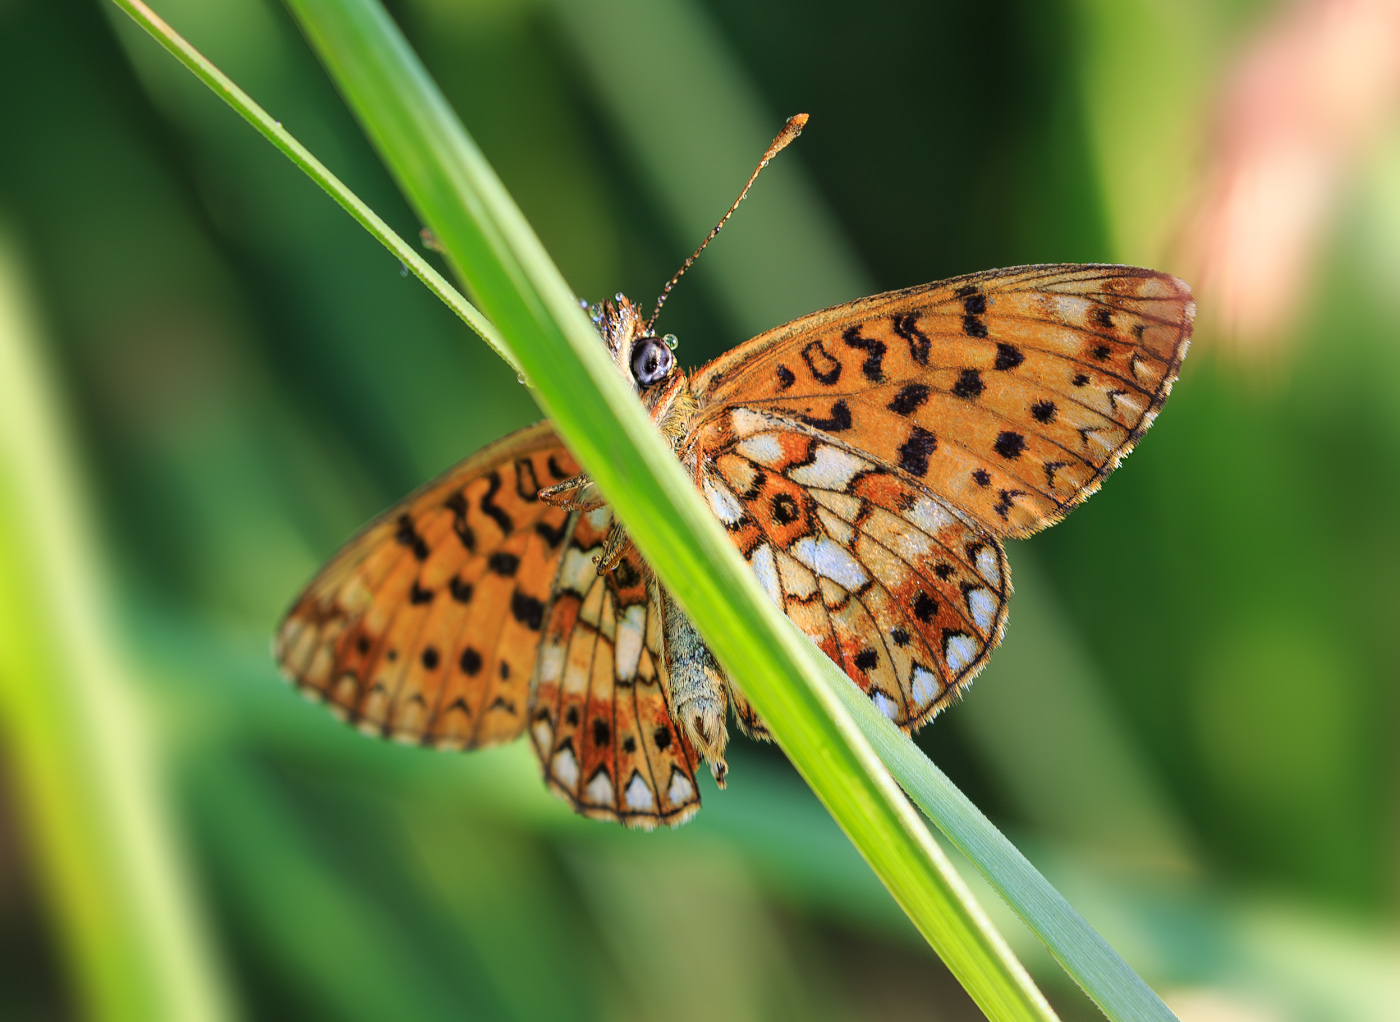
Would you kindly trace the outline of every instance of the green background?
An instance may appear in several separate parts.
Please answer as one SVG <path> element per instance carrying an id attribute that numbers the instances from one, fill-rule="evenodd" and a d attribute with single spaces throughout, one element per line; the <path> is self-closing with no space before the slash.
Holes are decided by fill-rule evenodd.
<path id="1" fill-rule="evenodd" d="M 525 387 L 341 211 L 117 12 L 95 3 L 0 0 L 0 270 L 5 300 L 41 359 L 89 545 L 79 551 L 100 601 L 100 658 L 140 708 L 157 805 L 186 881 L 179 887 L 225 1003 L 252 1017 L 729 1018 L 977 1017 L 974 1009 L 775 750 L 739 741 L 726 791 L 681 832 L 644 836 L 577 820 L 544 792 L 524 746 L 461 757 L 371 743 L 278 683 L 267 648 L 277 616 L 319 563 L 369 515 L 488 440 L 538 417 Z M 1400 123 L 1357 162 L 1322 237 L 1301 314 L 1263 360 L 1233 356 L 1207 308 L 1176 394 L 1139 451 L 1094 500 L 1048 534 L 1011 546 L 1017 589 L 1006 645 L 965 702 L 921 733 L 920 743 L 1188 1021 L 1205 1004 L 1248 1018 L 1380 1018 L 1399 1001 L 1396 595 L 1400 482 Z M 1023 3 L 960 5 L 741 3 L 736 0 L 407 0 L 391 8 L 578 294 L 651 296 L 724 208 L 784 116 L 805 109 L 813 121 L 666 306 L 683 364 L 697 365 L 765 327 L 837 301 L 972 270 L 1031 261 L 1129 260 L 1188 274 L 1171 247 L 1211 154 L 1210 119 L 1233 60 L 1276 12 L 1269 4 Z M 178 1 L 157 8 L 408 238 L 417 226 L 284 11 L 260 0 Z M 79 756 L 79 733 L 40 732 L 13 693 L 6 705 L 0 875 L 0 995 L 18 1018 L 64 1017 L 88 1011 L 45 858 L 106 852 L 29 841 L 47 782 L 21 753 L 29 742 Z M 1066 1018 L 1094 1018 L 1094 1010 L 988 895 L 984 902 Z M 0 639 L 21 635 L 22 567 L 9 557 L 12 617 Z M 3 657 L 11 693 L 54 682 Z M 51 644 L 77 641 L 59 613 L 41 624 Z"/>

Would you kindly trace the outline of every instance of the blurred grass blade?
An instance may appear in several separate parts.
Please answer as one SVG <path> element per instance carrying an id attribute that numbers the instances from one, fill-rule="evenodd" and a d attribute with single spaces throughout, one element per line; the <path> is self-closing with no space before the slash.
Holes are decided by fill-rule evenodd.
<path id="1" fill-rule="evenodd" d="M 973 862 L 1073 979 L 1111 1020 L 1173 1022 L 1177 1017 L 1125 961 L 916 745 L 854 688 L 835 665 L 828 661 L 822 676 L 834 695 L 843 703 L 902 787 L 961 853 Z"/>
<path id="2" fill-rule="evenodd" d="M 786 752 L 899 902 L 985 1012 L 996 1018 L 1051 1018 L 1054 1014 L 986 919 L 839 703 L 812 674 L 816 650 L 791 634 L 644 414 L 607 359 L 594 331 L 523 217 L 383 9 L 369 0 L 293 0 L 291 8 L 417 211 L 433 230 L 510 345 L 562 435 L 611 500 L 665 583 L 677 592 L 721 659 L 742 683 Z"/>
<path id="3" fill-rule="evenodd" d="M 113 0 L 116 4 L 302 170 L 391 252 L 449 307 L 503 359 L 519 372 L 520 368 L 493 325 L 476 309 L 408 243 L 401 238 L 340 180 L 238 86 L 140 0 Z"/>
<path id="4" fill-rule="evenodd" d="M 179 856 L 151 753 L 152 741 L 112 633 L 104 581 L 83 509 L 87 506 L 54 393 L 44 369 L 17 253 L 0 232 L 0 727 L 35 849 L 32 856 L 53 899 L 84 1006 L 94 1018 L 200 1020 L 226 1017 L 225 993 Z"/>

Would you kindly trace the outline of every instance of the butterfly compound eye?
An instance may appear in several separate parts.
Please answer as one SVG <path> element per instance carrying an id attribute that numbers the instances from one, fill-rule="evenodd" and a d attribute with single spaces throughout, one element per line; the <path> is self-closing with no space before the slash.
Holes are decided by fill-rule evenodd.
<path id="1" fill-rule="evenodd" d="M 639 384 L 644 387 L 657 383 L 668 375 L 674 364 L 674 357 L 670 349 L 658 338 L 644 338 L 634 346 L 631 366 L 633 375 Z"/>

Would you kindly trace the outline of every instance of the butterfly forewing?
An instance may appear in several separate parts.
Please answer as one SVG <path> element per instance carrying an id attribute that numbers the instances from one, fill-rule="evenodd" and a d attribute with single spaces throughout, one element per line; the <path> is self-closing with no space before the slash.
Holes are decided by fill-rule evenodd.
<path id="1" fill-rule="evenodd" d="M 538 500 L 538 489 L 576 473 L 578 468 L 546 422 L 492 443 L 386 512 L 349 541 L 297 599 L 278 632 L 275 652 L 284 672 L 308 694 L 323 699 L 366 732 L 448 747 L 469 748 L 511 740 L 525 725 L 530 678 L 550 587 L 563 551 L 567 513 Z"/>
<path id="2" fill-rule="evenodd" d="M 1021 537 L 1050 524 L 1095 490 L 1150 425 L 1176 378 L 1189 339 L 1194 309 L 1187 286 L 1166 274 L 1120 266 L 1051 265 L 996 271 L 881 295 L 803 317 L 740 346 L 699 371 L 692 382 L 703 422 L 735 406 L 776 413 L 813 427 L 924 484 L 995 535 Z"/>
<path id="3" fill-rule="evenodd" d="M 659 609 L 647 587 L 648 568 L 630 543 L 612 571 L 600 576 L 596 568 L 612 521 L 608 509 L 604 509 L 575 515 L 555 581 L 533 682 L 531 738 L 550 787 L 584 815 L 648 829 L 660 824 L 678 825 L 698 811 L 700 800 L 695 778 L 696 754 L 672 720 Z"/>
<path id="4" fill-rule="evenodd" d="M 711 419 L 700 439 L 709 455 L 701 485 L 711 506 L 775 603 L 900 726 L 918 726 L 944 706 L 979 669 L 1001 636 L 1010 590 L 1008 567 L 998 541 L 918 483 L 806 425 L 769 413 L 736 407 L 723 419 Z M 743 717 L 753 712 L 740 697 L 735 706 L 748 731 L 762 733 Z"/>

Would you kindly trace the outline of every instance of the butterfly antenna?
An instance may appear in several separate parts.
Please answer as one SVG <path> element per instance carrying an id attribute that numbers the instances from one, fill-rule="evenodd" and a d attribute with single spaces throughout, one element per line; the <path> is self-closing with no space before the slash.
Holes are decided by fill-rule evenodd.
<path id="1" fill-rule="evenodd" d="M 643 334 L 650 334 L 663 306 L 673 287 L 725 225 L 746 196 L 760 173 L 777 154 L 797 138 L 807 123 L 808 117 L 807 113 L 799 113 L 789 118 L 768 148 L 739 195 L 699 247 L 688 257 L 680 268 L 664 287 L 658 299 L 654 310 L 644 329 Z"/>

